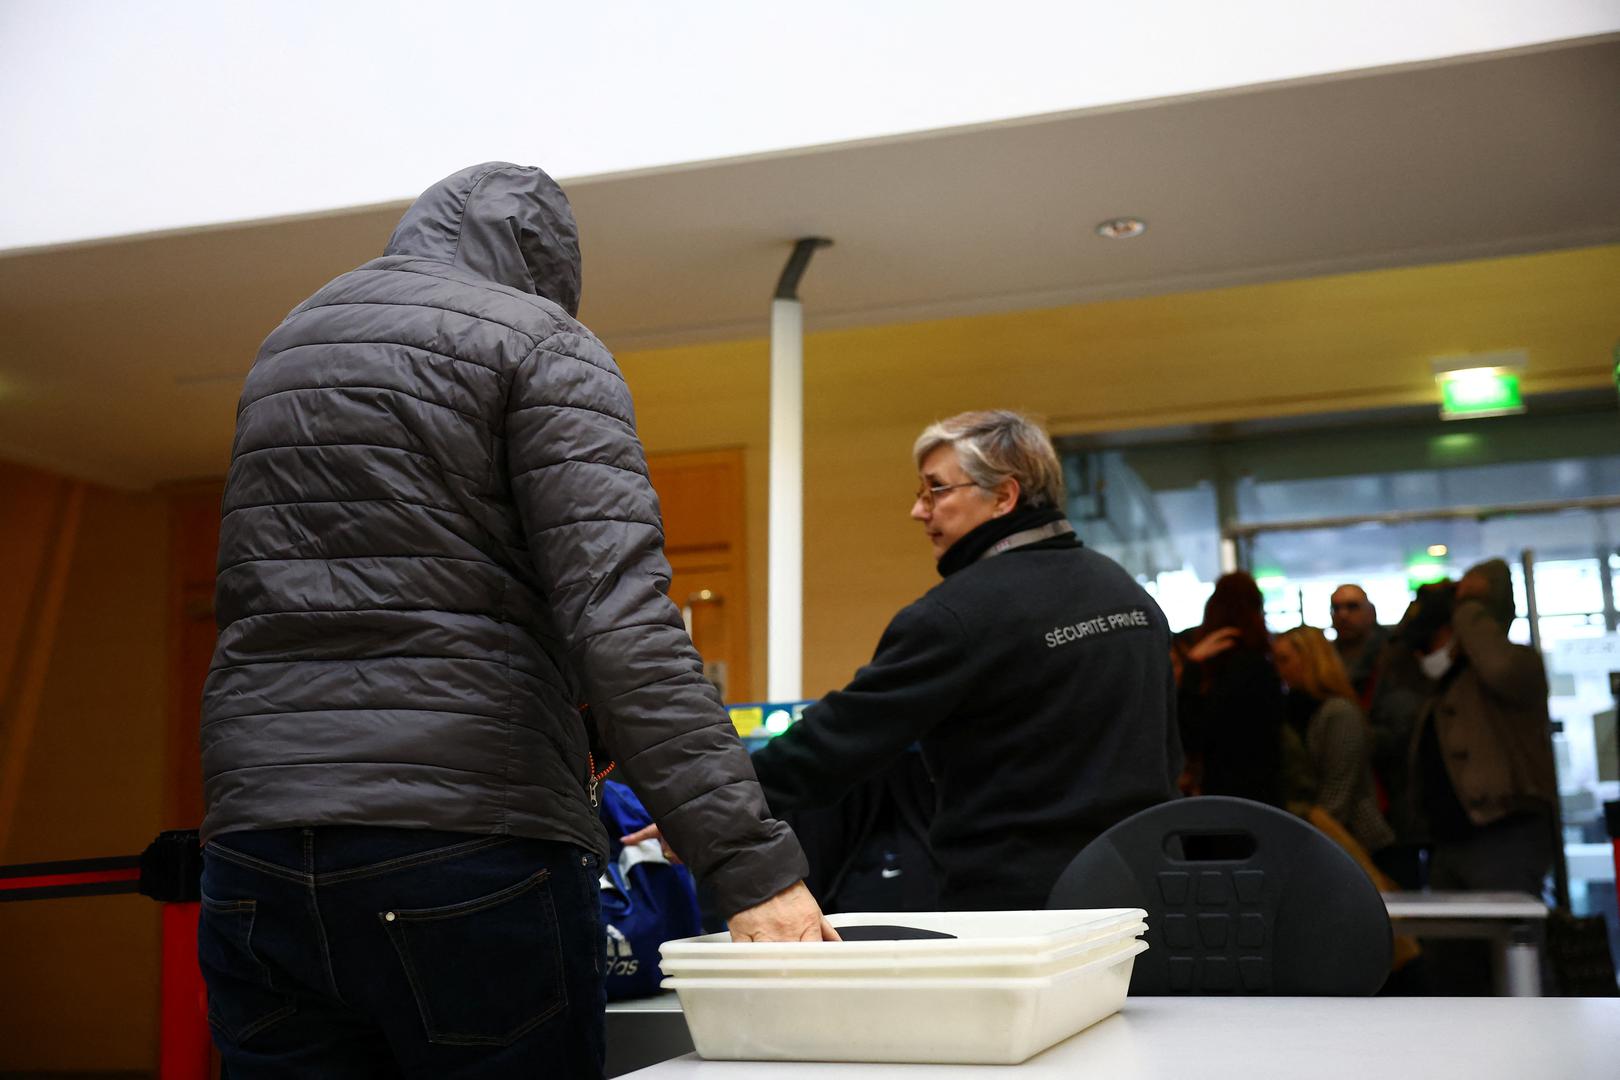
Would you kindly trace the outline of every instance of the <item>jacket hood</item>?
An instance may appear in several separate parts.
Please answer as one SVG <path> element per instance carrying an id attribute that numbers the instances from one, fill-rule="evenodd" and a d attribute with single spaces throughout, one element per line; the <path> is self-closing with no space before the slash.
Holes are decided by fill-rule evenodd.
<path id="1" fill-rule="evenodd" d="M 576 225 L 566 196 L 554 180 L 541 169 L 491 161 L 464 169 L 426 189 L 405 213 L 388 242 L 385 254 L 417 256 L 448 263 L 497 283 L 549 299 L 573 316 L 577 315 L 581 290 L 581 264 Z"/>
<path id="2" fill-rule="evenodd" d="M 1517 613 L 1513 592 L 1509 567 L 1502 559 L 1491 559 L 1469 568 L 1466 574 L 1478 574 L 1486 580 L 1489 588 L 1488 594 L 1483 600 L 1484 606 L 1493 619 L 1506 628 L 1511 626 Z"/>

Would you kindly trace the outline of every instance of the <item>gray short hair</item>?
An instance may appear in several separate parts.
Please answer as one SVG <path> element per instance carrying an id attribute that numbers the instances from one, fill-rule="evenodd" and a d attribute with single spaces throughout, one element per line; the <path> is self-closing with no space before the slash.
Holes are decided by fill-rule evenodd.
<path id="1" fill-rule="evenodd" d="M 1020 491 L 1019 506 L 1061 508 L 1063 501 L 1062 471 L 1049 436 L 1036 422 L 1019 413 L 1007 410 L 970 411 L 929 425 L 918 437 L 912 451 L 919 471 L 925 458 L 941 445 L 953 445 L 966 475 L 976 485 L 987 490 L 1008 477 L 1018 480 Z"/>

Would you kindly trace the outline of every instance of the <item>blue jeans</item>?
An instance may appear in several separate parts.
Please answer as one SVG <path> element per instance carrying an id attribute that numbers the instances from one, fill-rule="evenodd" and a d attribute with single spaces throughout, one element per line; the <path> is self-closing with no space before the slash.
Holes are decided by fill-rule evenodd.
<path id="1" fill-rule="evenodd" d="M 205 847 L 198 957 L 208 988 L 208 1017 L 230 1080 L 265 1077 L 600 1078 L 604 1056 L 603 935 L 599 927 L 598 859 L 570 843 L 361 826 L 230 832 Z"/>

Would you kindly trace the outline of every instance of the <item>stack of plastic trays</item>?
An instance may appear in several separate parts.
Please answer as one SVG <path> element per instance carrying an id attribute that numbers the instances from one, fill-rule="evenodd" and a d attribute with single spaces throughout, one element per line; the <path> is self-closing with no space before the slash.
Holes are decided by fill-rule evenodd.
<path id="1" fill-rule="evenodd" d="M 1015 1064 L 1119 1010 L 1124 1001 L 1135 956 L 1146 949 L 1142 909 L 842 914 L 829 919 L 837 927 L 895 924 L 952 934 L 950 939 L 734 944 L 725 933 L 672 941 L 662 947 L 663 986 L 677 990 L 698 1054 L 715 1059 Z"/>

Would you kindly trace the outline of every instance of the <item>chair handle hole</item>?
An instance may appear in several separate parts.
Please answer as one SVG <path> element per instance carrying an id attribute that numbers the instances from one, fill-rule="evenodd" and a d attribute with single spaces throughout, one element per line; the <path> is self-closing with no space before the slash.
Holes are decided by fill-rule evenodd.
<path id="1" fill-rule="evenodd" d="M 1167 834 L 1164 839 L 1163 851 L 1169 859 L 1186 862 L 1241 862 L 1252 858 L 1257 848 L 1257 842 L 1252 832 L 1208 831 L 1190 832 L 1182 831 Z"/>

